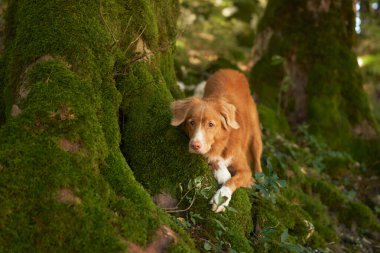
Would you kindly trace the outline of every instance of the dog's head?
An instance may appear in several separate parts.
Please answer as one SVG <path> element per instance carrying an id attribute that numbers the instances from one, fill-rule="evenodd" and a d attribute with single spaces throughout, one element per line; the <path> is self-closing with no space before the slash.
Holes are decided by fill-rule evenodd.
<path id="1" fill-rule="evenodd" d="M 216 140 L 225 137 L 231 129 L 238 129 L 239 125 L 235 118 L 236 110 L 235 106 L 221 99 L 202 99 L 193 97 L 182 100 L 178 100 L 172 103 L 171 106 L 173 117 L 171 123 L 174 126 L 178 126 L 184 124 L 187 134 L 190 139 L 189 146 L 189 151 L 192 153 L 202 154 L 203 155 L 208 153 Z"/>

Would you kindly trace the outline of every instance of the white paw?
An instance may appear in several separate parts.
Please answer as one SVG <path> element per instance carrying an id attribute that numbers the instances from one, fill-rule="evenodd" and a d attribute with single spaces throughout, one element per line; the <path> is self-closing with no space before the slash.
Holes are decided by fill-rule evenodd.
<path id="1" fill-rule="evenodd" d="M 215 194 L 213 198 L 211 199 L 210 203 L 212 206 L 212 211 L 216 212 L 216 213 L 225 211 L 225 207 L 228 206 L 232 196 L 232 191 L 230 188 L 226 186 L 222 186 Z"/>
<path id="2" fill-rule="evenodd" d="M 214 176 L 218 183 L 219 184 L 223 184 L 228 181 L 231 177 L 231 175 L 226 166 L 221 166 L 216 170 L 214 170 Z"/>

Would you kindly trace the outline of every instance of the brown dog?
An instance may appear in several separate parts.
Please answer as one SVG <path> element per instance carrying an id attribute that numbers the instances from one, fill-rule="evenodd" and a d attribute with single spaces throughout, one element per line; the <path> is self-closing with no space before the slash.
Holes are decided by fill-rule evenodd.
<path id="1" fill-rule="evenodd" d="M 174 127 L 184 123 L 186 132 L 190 139 L 189 146 L 189 152 L 200 154 L 207 158 L 215 177 L 219 184 L 224 184 L 216 193 L 211 201 L 213 211 L 218 212 L 224 211 L 226 206 L 229 204 L 233 192 L 240 187 L 249 187 L 253 184 L 252 173 L 249 165 L 252 160 L 256 172 L 262 172 L 260 159 L 262 151 L 261 131 L 260 131 L 258 114 L 255 103 L 251 96 L 248 82 L 244 75 L 237 71 L 224 69 L 217 72 L 210 77 L 207 82 L 203 98 L 198 98 L 194 97 L 176 101 L 171 104 L 173 116 L 171 123 Z"/>

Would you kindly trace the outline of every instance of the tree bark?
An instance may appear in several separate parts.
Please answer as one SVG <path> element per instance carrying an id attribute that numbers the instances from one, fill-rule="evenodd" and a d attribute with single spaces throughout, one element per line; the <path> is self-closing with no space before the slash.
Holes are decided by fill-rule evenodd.
<path id="1" fill-rule="evenodd" d="M 353 0 L 332 1 L 328 0 L 316 0 L 283 2 L 278 0 L 270 0 L 263 18 L 260 23 L 258 37 L 254 51 L 255 65 L 252 69 L 251 76 L 260 101 L 265 105 L 277 112 L 277 116 L 284 115 L 293 128 L 302 124 L 308 124 L 312 133 L 325 141 L 333 147 L 349 151 L 358 159 L 373 163 L 380 149 L 379 140 L 379 128 L 370 111 L 368 101 L 362 86 L 362 81 L 355 54 L 352 49 L 355 42 Z M 283 61 L 279 64 L 274 64 L 273 57 L 282 57 Z M 262 46 L 262 40 L 267 42 Z"/>
<path id="2" fill-rule="evenodd" d="M 189 155 L 185 148 L 187 140 L 181 132 L 169 126 L 170 118 L 169 105 L 173 98 L 182 96 L 176 85 L 172 57 L 176 35 L 176 22 L 178 11 L 178 1 L 123 0 L 117 1 L 22 1 L 9 1 L 6 18 L 5 43 L 4 53 L 1 58 L 0 86 L 1 90 L 0 137 L 0 251 L 75 252 L 95 252 L 144 251 L 158 245 L 156 251 L 185 252 L 196 251 L 194 243 L 173 219 L 154 204 L 149 194 L 169 193 L 175 198 L 179 193 L 179 183 L 186 184 L 197 176 L 203 176 L 209 185 L 215 185 L 207 166 L 203 160 Z M 242 206 L 240 215 L 228 214 L 221 218 L 232 232 L 225 236 L 236 250 L 250 252 L 253 251 L 246 236 L 252 229 L 251 207 L 247 193 L 243 190 L 236 192 L 232 205 Z M 192 210 L 201 213 L 204 218 L 202 234 L 207 237 L 212 236 L 216 225 L 207 200 L 197 199 Z M 162 233 L 166 235 L 174 234 L 170 240 L 155 238 Z"/>

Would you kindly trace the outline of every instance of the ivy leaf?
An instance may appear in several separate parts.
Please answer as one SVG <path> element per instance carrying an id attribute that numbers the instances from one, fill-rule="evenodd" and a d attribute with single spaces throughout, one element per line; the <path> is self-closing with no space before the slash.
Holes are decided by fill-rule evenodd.
<path id="1" fill-rule="evenodd" d="M 220 220 L 214 219 L 213 219 L 216 223 L 218 227 L 225 231 L 227 231 L 227 228 L 221 223 L 223 222 L 218 221 Z"/>
<path id="2" fill-rule="evenodd" d="M 263 173 L 257 173 L 255 174 L 255 178 L 257 182 L 257 183 L 262 184 L 264 184 L 265 180 L 265 174 Z"/>
<path id="3" fill-rule="evenodd" d="M 192 180 L 189 180 L 187 188 L 188 190 L 192 190 L 191 189 L 193 186 Z"/>
<path id="4" fill-rule="evenodd" d="M 288 238 L 288 229 L 285 229 L 281 235 L 281 242 L 286 242 L 286 241 Z"/>
<path id="5" fill-rule="evenodd" d="M 212 248 L 211 244 L 209 242 L 205 242 L 203 245 L 203 247 L 206 251 L 210 251 Z"/>
<path id="6" fill-rule="evenodd" d="M 219 206 L 226 202 L 228 199 L 228 197 L 220 195 L 222 194 L 220 193 L 219 192 L 218 199 L 218 204 L 217 202 L 218 206 Z"/>
<path id="7" fill-rule="evenodd" d="M 234 208 L 229 206 L 225 206 L 225 209 L 229 212 L 237 213 L 238 211 Z"/>
<path id="8" fill-rule="evenodd" d="M 282 188 L 286 187 L 286 181 L 284 180 L 279 180 L 278 179 L 277 184 Z"/>
<path id="9" fill-rule="evenodd" d="M 198 178 L 197 176 L 194 180 L 194 184 L 196 188 L 200 188 L 202 184 L 202 178 L 200 175 Z"/>
<path id="10" fill-rule="evenodd" d="M 203 218 L 200 214 L 196 213 L 192 213 L 191 211 L 191 215 L 194 219 L 195 218 L 202 220 L 203 220 Z"/>
<path id="11" fill-rule="evenodd" d="M 280 246 L 289 250 L 293 252 L 301 253 L 304 252 L 304 248 L 298 245 L 289 243 L 281 243 Z"/>

